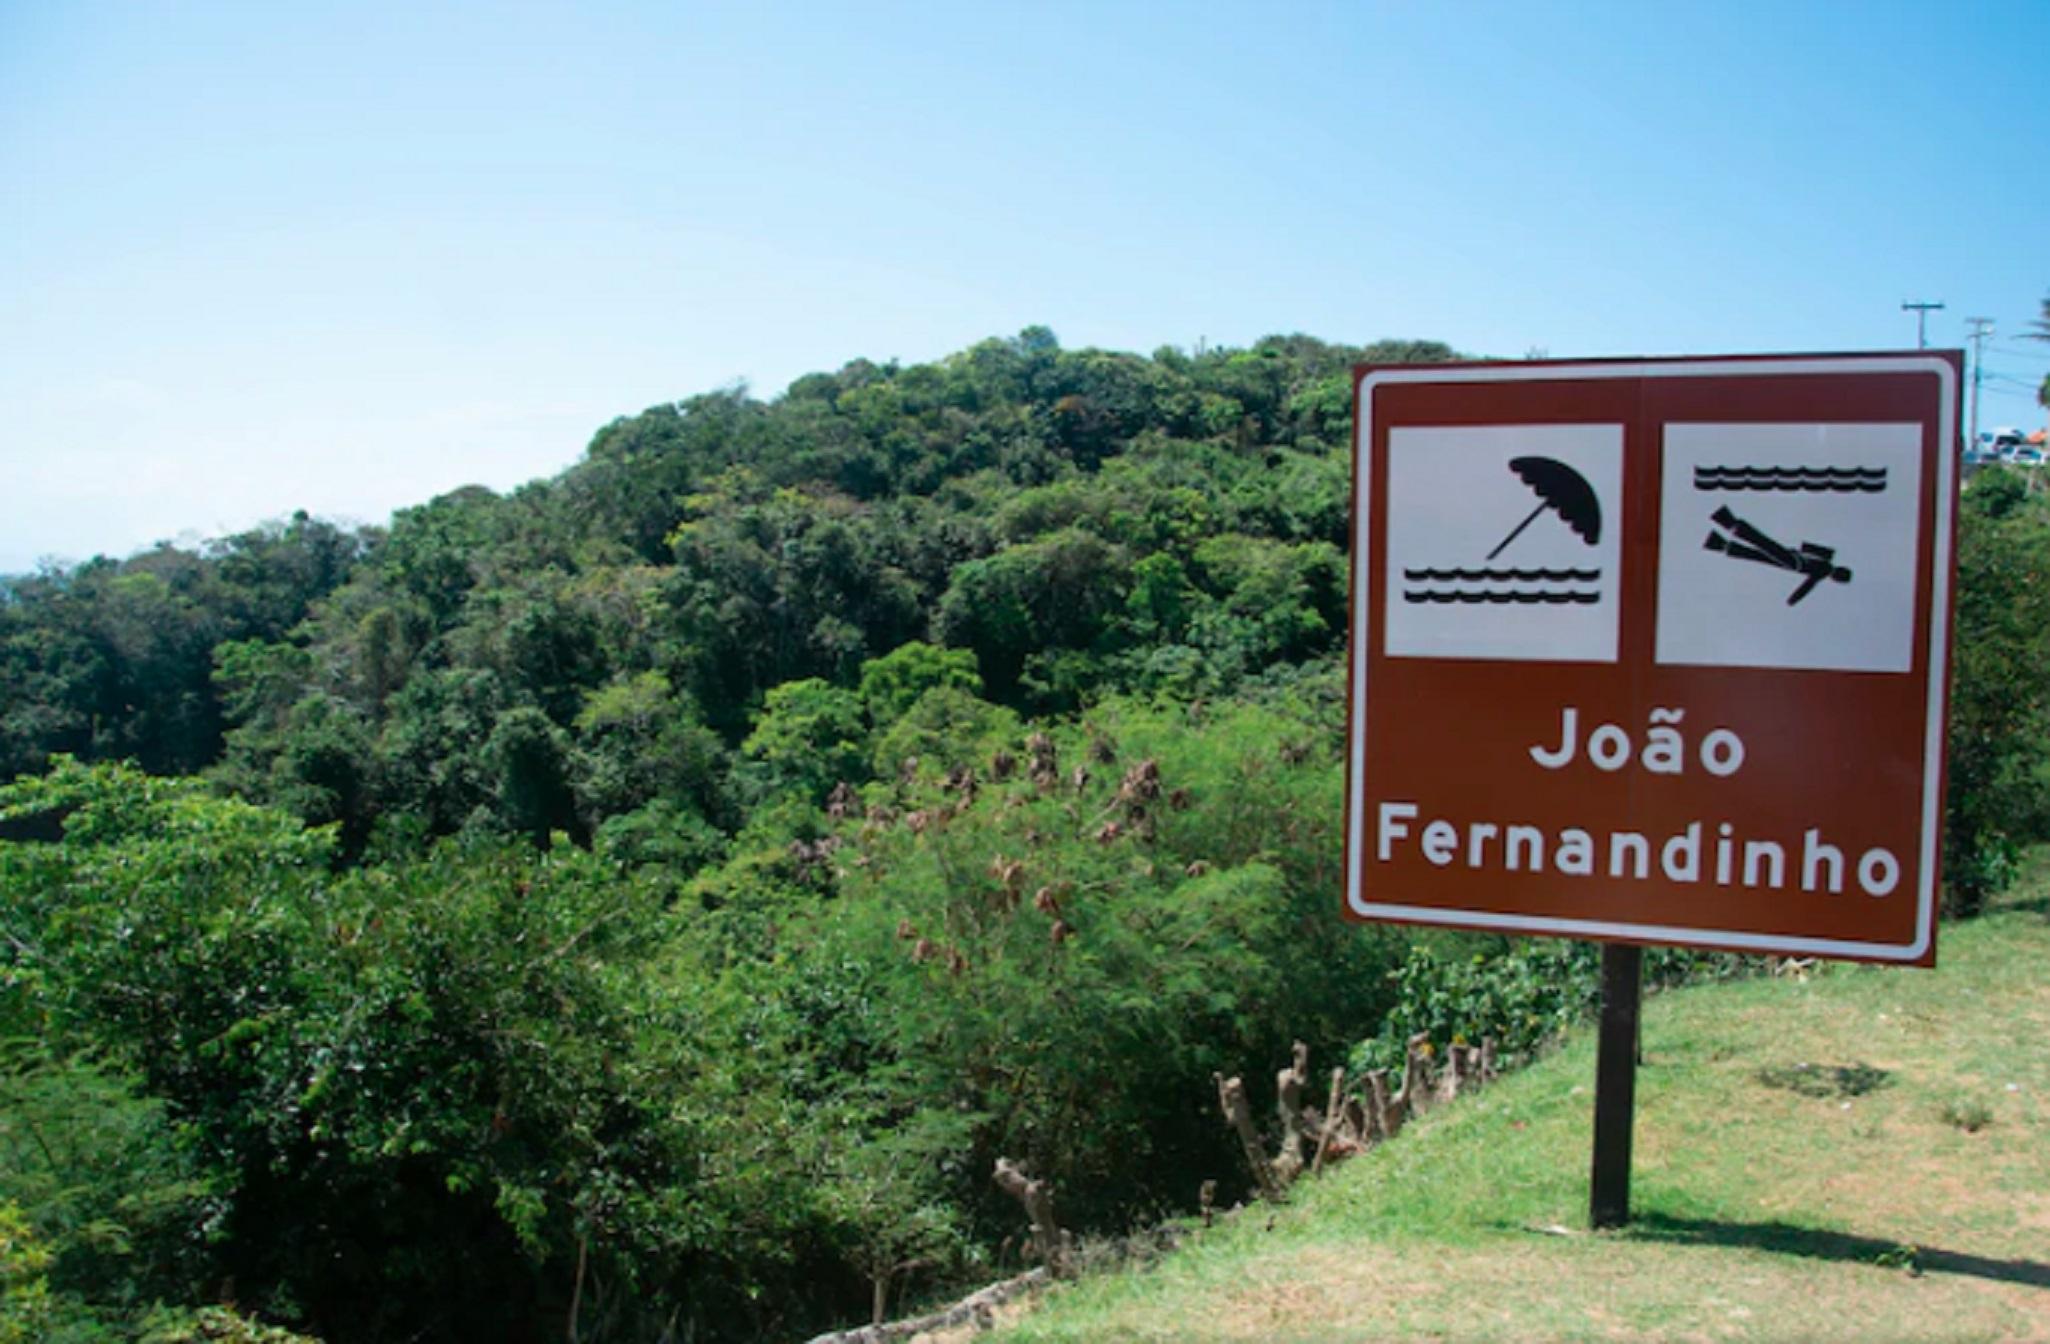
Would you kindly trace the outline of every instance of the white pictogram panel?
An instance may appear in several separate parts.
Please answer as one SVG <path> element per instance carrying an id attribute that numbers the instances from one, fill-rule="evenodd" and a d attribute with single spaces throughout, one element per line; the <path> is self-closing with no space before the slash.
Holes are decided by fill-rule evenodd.
<path id="1" fill-rule="evenodd" d="M 1667 424 L 1663 437 L 1656 660 L 1666 664 L 1906 673 L 1913 664 L 1922 427 L 1891 423 L 1683 424 Z"/>
<path id="2" fill-rule="evenodd" d="M 1469 427 L 1395 427 L 1388 437 L 1385 656 L 1613 663 L 1617 655 L 1623 430 L 1619 424 L 1542 424 Z"/>

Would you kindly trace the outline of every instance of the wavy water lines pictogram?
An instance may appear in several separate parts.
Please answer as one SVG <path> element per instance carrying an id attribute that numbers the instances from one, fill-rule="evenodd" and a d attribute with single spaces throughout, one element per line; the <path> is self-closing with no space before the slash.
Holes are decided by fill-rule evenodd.
<path id="1" fill-rule="evenodd" d="M 1404 589 L 1402 595 L 1405 602 L 1440 604 L 1594 605 L 1600 601 L 1600 591 L 1564 589 Z"/>
<path id="2" fill-rule="evenodd" d="M 1586 583 L 1599 581 L 1600 569 L 1562 568 L 1455 568 L 1404 568 L 1403 573 L 1405 579 L 1422 582 L 1537 582 Z"/>
<path id="3" fill-rule="evenodd" d="M 1694 488 L 1703 491 L 1761 491 L 1879 493 L 1886 489 L 1887 468 L 1845 467 L 1726 466 L 1697 466 L 1694 470 Z"/>

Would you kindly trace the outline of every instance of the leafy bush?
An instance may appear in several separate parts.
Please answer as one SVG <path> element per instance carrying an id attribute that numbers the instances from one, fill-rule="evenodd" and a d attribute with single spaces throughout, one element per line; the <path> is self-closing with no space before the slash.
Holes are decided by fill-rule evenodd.
<path id="1" fill-rule="evenodd" d="M 1377 1035 L 1357 1044 L 1349 1058 L 1352 1071 L 1384 1068 L 1400 1073 L 1410 1037 L 1421 1033 L 1439 1050 L 1454 1043 L 1477 1044 L 1491 1037 L 1505 1057 L 1528 1056 L 1599 1008 L 1601 988 L 1601 950 L 1598 944 L 1578 940 L 1425 933 L 1418 936 L 1396 969 L 1389 972 L 1394 1002 Z M 1642 974 L 1646 990 L 1695 980 L 1728 978 L 1754 973 L 1763 964 L 1760 959 L 1671 948 L 1646 949 Z"/>
<path id="2" fill-rule="evenodd" d="M 948 1197 L 991 1233 L 1015 1220 L 988 1185 L 993 1158 L 1008 1155 L 1058 1185 L 1064 1213 L 1082 1226 L 1109 1227 L 1188 1206 L 1202 1177 L 1234 1171 L 1226 1133 L 1202 1104 L 1212 1071 L 1281 1056 L 1296 1036 L 1337 1057 L 1360 1020 L 1385 1008 L 1384 941 L 1373 932 L 1335 942 L 1317 935 L 1338 907 L 1340 769 L 1335 751 L 1302 709 L 1226 706 L 1205 713 L 1114 702 L 1069 729 L 1008 745 L 1005 764 L 870 787 L 871 819 L 847 823 L 822 856 L 838 899 L 812 908 L 775 967 L 741 971 L 757 994 L 769 983 L 786 1017 L 778 1037 L 799 1068 L 804 1093 L 854 1108 L 876 1134 L 916 1123 L 933 1143 L 923 1160 L 945 1176 Z M 814 989 L 859 966 L 861 991 L 822 1011 Z"/>
<path id="3" fill-rule="evenodd" d="M 1956 913 L 1973 913 L 2014 878 L 2022 849 L 2050 835 L 2050 687 L 2044 672 L 2050 665 L 2050 507 L 2027 493 L 2013 474 L 1997 467 L 1974 476 L 1960 516 L 1955 614 L 1954 667 L 1948 735 L 1948 801 L 1945 832 L 1945 860 L 1950 909 Z"/>
<path id="4" fill-rule="evenodd" d="M 1587 1015 L 1599 1004 L 1599 948 L 1593 944 L 1563 939 L 1487 939 L 1487 950 L 1462 954 L 1472 940 L 1446 938 L 1443 948 L 1421 939 L 1390 975 L 1396 1007 L 1383 1021 L 1378 1034 L 1356 1046 L 1349 1061 L 1354 1072 L 1381 1067 L 1400 1072 L 1409 1038 L 1422 1033 L 1440 1050 L 1453 1043 L 1477 1044 L 1491 1037 L 1505 1055 L 1525 1055 Z"/>
<path id="5" fill-rule="evenodd" d="M 197 1310 L 167 1309 L 156 1311 L 144 1324 L 138 1344 L 319 1344 L 310 1337 L 255 1321 L 229 1308 L 214 1306 Z"/>
<path id="6" fill-rule="evenodd" d="M 653 972 L 668 935 L 662 885 L 634 881 L 595 856 L 495 842 L 445 842 L 419 858 L 337 876 L 328 870 L 326 833 L 303 831 L 289 818 L 121 768 L 65 765 L 0 791 L 0 816 L 55 809 L 64 815 L 61 842 L 0 846 L 0 909 L 8 1021 L 34 1024 L 54 1051 L 94 1050 L 158 1100 L 143 1103 L 95 1065 L 17 1064 L 0 1096 L 9 1144 L 30 1144 L 23 1126 L 72 1108 L 66 1140 L 47 1160 L 17 1163 L 0 1189 L 46 1225 L 53 1283 L 72 1275 L 138 1285 L 115 1305 L 133 1306 L 147 1287 L 233 1277 L 246 1301 L 338 1340 L 515 1329 L 582 1293 L 622 1322 L 681 1306 L 758 1331 L 772 1322 L 748 1301 L 768 1287 L 803 1304 L 806 1248 L 828 1236 L 799 1162 L 750 1163 L 740 1156 L 794 1123 L 733 1082 L 744 1003 Z M 638 1284 L 654 1305 L 630 1306 Z"/>
<path id="7" fill-rule="evenodd" d="M 202 1292 L 209 1234 L 225 1210 L 198 1175 L 192 1135 L 170 1124 L 162 1104 L 140 1096 L 129 1082 L 84 1058 L 53 1059 L 31 1042 L 15 1041 L 0 1050 L 0 1203 L 24 1215 L 41 1249 L 51 1290 L 103 1321 L 134 1323 L 154 1300 L 187 1300 Z"/>
<path id="8" fill-rule="evenodd" d="M 33 1344 L 46 1338 L 52 1310 L 46 1272 L 52 1255 L 39 1241 L 22 1211 L 11 1203 L 0 1201 L 0 1344 Z"/>

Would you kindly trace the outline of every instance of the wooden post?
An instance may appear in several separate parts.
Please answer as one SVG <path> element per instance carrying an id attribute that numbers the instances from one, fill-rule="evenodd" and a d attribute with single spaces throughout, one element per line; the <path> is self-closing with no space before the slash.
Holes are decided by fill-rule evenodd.
<path id="1" fill-rule="evenodd" d="M 1605 944 L 1602 949 L 1602 978 L 1591 1182 L 1590 1221 L 1595 1229 L 1621 1227 L 1629 1222 L 1629 1190 L 1642 953 L 1635 945 Z"/>

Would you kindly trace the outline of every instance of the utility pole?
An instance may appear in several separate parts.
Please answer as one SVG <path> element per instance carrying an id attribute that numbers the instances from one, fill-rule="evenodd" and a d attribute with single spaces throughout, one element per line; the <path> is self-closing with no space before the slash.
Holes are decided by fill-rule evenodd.
<path id="1" fill-rule="evenodd" d="M 1915 311 L 1917 315 L 1918 349 L 1926 348 L 1926 315 L 1928 311 L 1945 309 L 1944 302 L 1916 301 L 1905 301 L 1900 305 L 1903 311 Z"/>
<path id="2" fill-rule="evenodd" d="M 1980 392 L 1983 376 L 1983 343 L 1992 332 L 1994 324 L 1993 319 L 1981 317 L 1970 317 L 1964 320 L 1973 328 L 1967 335 L 1973 344 L 1973 377 L 1971 389 L 1970 422 L 1968 444 L 1976 454 L 1979 441 L 1979 414 Z"/>

